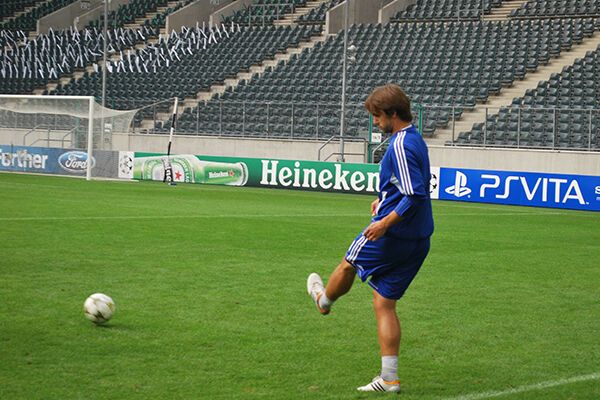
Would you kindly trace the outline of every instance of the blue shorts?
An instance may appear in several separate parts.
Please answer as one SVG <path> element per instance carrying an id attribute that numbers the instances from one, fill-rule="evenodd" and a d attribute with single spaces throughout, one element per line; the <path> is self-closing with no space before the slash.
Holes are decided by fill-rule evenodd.
<path id="1" fill-rule="evenodd" d="M 375 241 L 369 241 L 361 233 L 354 241 L 346 254 L 345 259 L 354 266 L 359 277 L 364 282 L 370 277 L 369 284 L 383 297 L 394 300 L 400 299 L 416 275 L 428 254 L 430 246 L 430 239 L 414 240 L 407 240 L 384 236 Z"/>

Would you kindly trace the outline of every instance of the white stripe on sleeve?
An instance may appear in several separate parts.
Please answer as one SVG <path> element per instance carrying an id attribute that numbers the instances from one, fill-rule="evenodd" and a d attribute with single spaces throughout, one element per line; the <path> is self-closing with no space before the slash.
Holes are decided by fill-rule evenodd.
<path id="1" fill-rule="evenodd" d="M 412 192 L 412 185 L 410 181 L 410 176 L 408 171 L 408 167 L 405 154 L 403 147 L 403 142 L 407 132 L 403 131 L 398 135 L 394 144 L 394 148 L 396 155 L 397 160 L 397 164 L 400 175 L 398 178 L 400 178 L 400 183 L 402 187 L 405 194 L 408 195 L 414 194 Z"/>
<path id="2" fill-rule="evenodd" d="M 401 163 L 403 164 L 405 171 L 407 179 L 407 189 L 408 189 L 407 193 L 408 195 L 412 195 L 414 194 L 414 190 L 413 188 L 409 170 L 408 165 L 406 154 L 404 147 L 404 140 L 406 136 L 406 134 L 404 134 L 402 138 L 402 142 L 400 146 L 401 154 L 402 152 Z"/>

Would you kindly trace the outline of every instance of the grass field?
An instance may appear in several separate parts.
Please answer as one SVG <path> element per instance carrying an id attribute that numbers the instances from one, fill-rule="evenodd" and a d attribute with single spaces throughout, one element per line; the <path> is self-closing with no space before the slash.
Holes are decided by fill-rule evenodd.
<path id="1" fill-rule="evenodd" d="M 371 380 L 380 370 L 370 286 L 358 282 L 326 318 L 318 314 L 305 291 L 306 276 L 315 270 L 327 278 L 357 233 L 369 222 L 369 196 L 193 185 L 168 186 L 156 183 L 105 182 L 43 176 L 0 174 L 0 399 L 360 399 L 394 397 L 386 394 L 358 394 L 354 388 Z M 400 365 L 404 399 L 600 399 L 600 213 L 592 213 L 434 201 L 436 228 L 429 258 L 399 306 L 403 330 Z M 105 327 L 96 327 L 83 317 L 82 302 L 93 292 L 108 293 L 117 303 L 117 313 Z"/>

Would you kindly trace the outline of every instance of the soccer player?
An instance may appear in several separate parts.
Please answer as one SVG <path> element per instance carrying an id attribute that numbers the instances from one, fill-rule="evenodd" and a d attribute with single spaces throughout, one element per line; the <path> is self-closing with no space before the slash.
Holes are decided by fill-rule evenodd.
<path id="1" fill-rule="evenodd" d="M 396 311 L 396 303 L 403 295 L 422 265 L 429 251 L 430 239 L 434 228 L 431 204 L 429 193 L 430 167 L 427 147 L 421 135 L 411 122 L 413 118 L 408 97 L 397 85 L 389 84 L 374 89 L 366 101 L 365 106 L 381 130 L 392 135 L 388 148 L 380 164 L 380 178 L 378 198 L 371 204 L 372 221 L 351 244 L 343 260 L 331 275 L 325 288 L 319 274 L 313 273 L 308 276 L 307 288 L 319 312 L 324 315 L 329 314 L 333 303 L 350 290 L 356 275 L 364 282 L 370 278 L 368 282 L 373 289 L 373 304 L 376 318 L 382 365 L 381 372 L 371 383 L 357 388 L 361 391 L 400 392 L 400 383 L 398 376 L 398 355 L 401 336 L 401 327 Z"/>

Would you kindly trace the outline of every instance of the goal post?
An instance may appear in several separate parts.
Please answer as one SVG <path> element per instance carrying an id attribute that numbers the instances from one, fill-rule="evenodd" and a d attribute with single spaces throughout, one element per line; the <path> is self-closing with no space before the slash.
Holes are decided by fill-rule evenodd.
<path id="1" fill-rule="evenodd" d="M 88 127 L 87 144 L 87 148 L 88 160 L 93 159 L 93 134 L 94 120 L 93 116 L 94 110 L 94 103 L 95 99 L 91 95 L 88 99 Z M 86 180 L 91 180 L 92 174 L 91 172 L 92 168 L 92 163 L 88 161 L 86 168 Z M 104 124 L 102 120 L 102 127 Z"/>
<path id="2" fill-rule="evenodd" d="M 112 146 L 113 132 L 129 134 L 133 129 L 134 117 L 139 110 L 116 110 L 105 108 L 98 104 L 93 96 L 46 96 L 24 95 L 0 95 L 0 171 L 12 171 L 45 173 L 84 177 L 89 180 L 95 178 L 119 178 L 119 164 L 124 152 Z"/>

